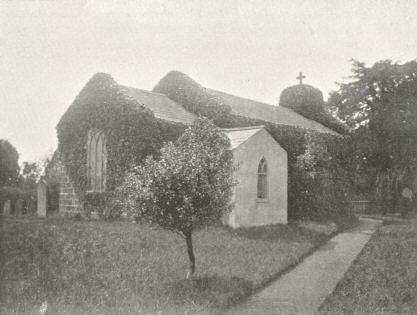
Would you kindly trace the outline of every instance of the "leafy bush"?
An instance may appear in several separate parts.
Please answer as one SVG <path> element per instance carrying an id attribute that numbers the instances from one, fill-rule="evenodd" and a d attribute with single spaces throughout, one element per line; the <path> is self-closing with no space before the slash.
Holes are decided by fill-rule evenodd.
<path id="1" fill-rule="evenodd" d="M 106 197 L 104 193 L 98 192 L 89 192 L 85 194 L 84 199 L 83 209 L 87 215 L 93 212 L 97 212 L 101 217 L 104 214 L 106 206 Z"/>
<path id="2" fill-rule="evenodd" d="M 349 205 L 350 187 L 349 178 L 341 165 L 342 161 L 336 156 L 332 156 L 329 151 L 324 140 L 316 135 L 307 133 L 306 136 L 305 152 L 297 157 L 297 162 L 290 181 L 290 186 L 295 185 L 300 186 L 295 189 L 290 189 L 291 192 L 297 191 L 297 195 L 289 194 L 289 201 L 293 206 L 293 210 L 292 217 L 299 219 L 315 219 L 317 220 L 330 219 L 340 224 L 348 223 L 355 219 L 350 211 Z"/>

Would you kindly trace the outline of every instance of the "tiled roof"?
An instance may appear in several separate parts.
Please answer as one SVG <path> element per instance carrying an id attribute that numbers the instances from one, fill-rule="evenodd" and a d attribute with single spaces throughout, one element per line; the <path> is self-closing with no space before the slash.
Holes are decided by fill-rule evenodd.
<path id="1" fill-rule="evenodd" d="M 254 127 L 246 127 L 238 128 L 222 129 L 222 130 L 230 140 L 232 150 L 236 148 L 242 144 L 246 141 L 251 137 L 264 128 L 263 126 L 256 126 Z"/>
<path id="2" fill-rule="evenodd" d="M 275 106 L 268 104 L 232 95 L 222 92 L 210 89 L 206 89 L 208 93 L 216 97 L 226 104 L 230 106 L 233 114 L 261 120 L 277 124 L 290 125 L 313 130 L 325 133 L 330 133 L 335 135 L 339 135 L 338 133 L 315 121 L 306 118 L 287 108 L 279 106 Z"/>
<path id="3" fill-rule="evenodd" d="M 187 124 L 190 124 L 194 121 L 195 117 L 194 115 L 186 110 L 180 105 L 163 94 L 148 91 L 130 87 L 120 85 L 120 87 L 126 94 L 145 106 L 145 107 L 149 109 L 154 113 L 155 117 L 166 120 L 176 122 Z"/>

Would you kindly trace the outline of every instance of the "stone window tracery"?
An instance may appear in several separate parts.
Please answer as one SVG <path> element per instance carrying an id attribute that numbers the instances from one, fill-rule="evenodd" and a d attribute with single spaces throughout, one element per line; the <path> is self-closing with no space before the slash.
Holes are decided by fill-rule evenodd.
<path id="1" fill-rule="evenodd" d="M 106 138 L 104 132 L 100 130 L 90 130 L 88 135 L 87 150 L 87 167 L 88 187 L 88 191 L 93 192 L 104 192 L 106 185 L 106 177 L 107 157 Z"/>

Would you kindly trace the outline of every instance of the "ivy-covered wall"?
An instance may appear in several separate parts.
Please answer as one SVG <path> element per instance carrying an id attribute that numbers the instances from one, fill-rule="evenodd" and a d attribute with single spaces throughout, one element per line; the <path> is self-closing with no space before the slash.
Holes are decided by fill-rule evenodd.
<path id="1" fill-rule="evenodd" d="M 300 84 L 289 87 L 282 91 L 280 98 L 279 105 L 288 108 L 305 117 L 320 123 L 325 126 L 341 134 L 346 134 L 347 129 L 342 123 L 328 113 L 325 109 L 325 104 L 322 92 L 318 89 L 312 86 L 303 84 Z"/>
<path id="2" fill-rule="evenodd" d="M 65 113 L 58 124 L 57 129 L 60 155 L 69 177 L 79 197 L 85 208 L 91 209 L 96 203 L 98 210 L 102 210 L 103 200 L 109 201 L 115 188 L 120 184 L 126 171 L 149 154 L 157 154 L 164 141 L 175 139 L 182 133 L 185 128 L 183 124 L 170 123 L 156 119 L 153 113 L 135 100 L 125 95 L 111 76 L 99 72 L 91 78 Z M 102 194 L 93 194 L 86 198 L 87 178 L 87 141 L 89 129 L 99 129 L 104 131 L 107 141 L 107 173 L 106 192 Z"/>

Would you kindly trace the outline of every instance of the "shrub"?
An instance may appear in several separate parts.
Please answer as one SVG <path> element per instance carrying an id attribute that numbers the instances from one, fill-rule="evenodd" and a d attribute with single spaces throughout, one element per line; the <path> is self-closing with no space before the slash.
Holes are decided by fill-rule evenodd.
<path id="1" fill-rule="evenodd" d="M 96 212 L 101 216 L 105 213 L 106 203 L 106 197 L 104 193 L 98 192 L 89 192 L 85 194 L 84 199 L 83 208 L 86 214 L 88 215 L 92 213 L 92 212 Z"/>
<path id="2" fill-rule="evenodd" d="M 314 219 L 318 220 L 327 219 L 334 220 L 336 223 L 343 224 L 343 221 L 351 222 L 353 218 L 349 206 L 349 197 L 351 193 L 349 179 L 346 172 L 343 168 L 343 161 L 339 156 L 330 154 L 325 141 L 319 136 L 307 133 L 306 138 L 305 151 L 298 158 L 290 178 L 290 187 L 289 202 L 292 206 L 292 210 L 291 217 L 297 219 Z"/>

